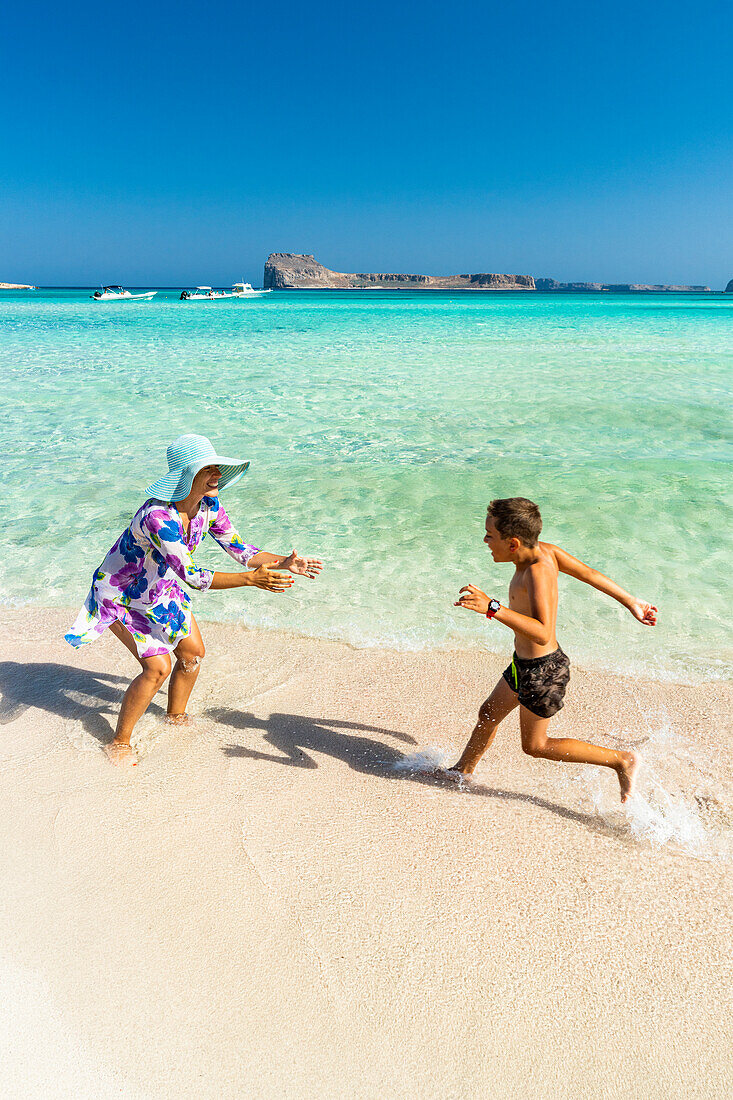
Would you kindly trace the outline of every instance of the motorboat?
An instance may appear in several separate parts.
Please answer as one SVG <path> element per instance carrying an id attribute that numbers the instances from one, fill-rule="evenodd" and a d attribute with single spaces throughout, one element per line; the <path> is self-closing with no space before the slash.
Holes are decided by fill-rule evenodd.
<path id="1" fill-rule="evenodd" d="M 99 290 L 95 291 L 91 298 L 96 301 L 150 301 L 157 293 L 157 291 L 150 291 L 138 294 L 134 294 L 120 286 L 106 286 Z"/>
<path id="2" fill-rule="evenodd" d="M 216 290 L 209 286 L 199 286 L 189 290 L 183 290 L 179 300 L 184 301 L 212 301 L 235 297 L 234 293 L 230 291 Z"/>
<path id="3" fill-rule="evenodd" d="M 255 289 L 248 283 L 241 282 L 233 285 L 232 289 L 234 296 L 242 298 L 257 298 L 265 295 L 271 293 L 271 289 Z"/>
<path id="4" fill-rule="evenodd" d="M 216 301 L 235 298 L 257 298 L 271 292 L 267 290 L 256 290 L 248 283 L 240 282 L 233 285 L 231 290 L 215 290 L 209 286 L 199 286 L 190 290 L 182 290 L 179 301 Z"/>

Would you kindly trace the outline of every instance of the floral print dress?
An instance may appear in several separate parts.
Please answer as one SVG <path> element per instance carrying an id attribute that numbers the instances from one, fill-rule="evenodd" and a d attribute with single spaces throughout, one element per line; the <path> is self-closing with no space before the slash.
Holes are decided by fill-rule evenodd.
<path id="1" fill-rule="evenodd" d="M 114 621 L 120 621 L 132 635 L 141 658 L 170 653 L 191 630 L 191 598 L 182 585 L 201 591 L 210 588 L 214 572 L 196 567 L 192 555 L 208 532 L 239 565 L 246 565 L 259 549 L 243 543 L 218 498 L 205 496 L 186 533 L 177 510 L 172 504 L 151 498 L 141 507 L 94 574 L 91 588 L 84 605 L 65 638 L 71 645 L 78 647 L 95 639 Z"/>

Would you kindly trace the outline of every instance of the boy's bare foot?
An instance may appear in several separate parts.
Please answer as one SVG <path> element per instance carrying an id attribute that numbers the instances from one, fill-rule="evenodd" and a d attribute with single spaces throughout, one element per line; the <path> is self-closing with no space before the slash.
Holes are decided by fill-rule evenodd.
<path id="1" fill-rule="evenodd" d="M 113 741 L 104 747 L 104 751 L 111 763 L 118 766 L 136 766 L 138 762 L 136 754 L 129 743 Z"/>
<path id="2" fill-rule="evenodd" d="M 167 713 L 164 718 L 164 721 L 171 724 L 178 725 L 186 725 L 190 723 L 190 718 L 186 712 L 179 714 L 173 714 Z"/>
<path id="3" fill-rule="evenodd" d="M 455 767 L 449 768 L 444 768 L 438 767 L 433 770 L 432 775 L 436 778 L 449 781 L 456 784 L 462 783 L 471 779 L 471 773 L 464 773 Z"/>
<path id="4" fill-rule="evenodd" d="M 622 754 L 622 761 L 617 770 L 620 785 L 621 797 L 621 802 L 625 803 L 633 791 L 634 784 L 639 762 L 638 757 L 632 752 Z"/>

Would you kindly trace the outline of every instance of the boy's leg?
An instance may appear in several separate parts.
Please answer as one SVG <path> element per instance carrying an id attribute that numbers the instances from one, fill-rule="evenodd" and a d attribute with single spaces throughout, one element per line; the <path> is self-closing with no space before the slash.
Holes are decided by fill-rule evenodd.
<path id="1" fill-rule="evenodd" d="M 449 771 L 470 775 L 482 756 L 492 743 L 500 722 L 518 706 L 517 693 L 513 691 L 507 682 L 502 678 L 489 696 L 480 707 L 478 721 L 459 760 Z"/>
<path id="2" fill-rule="evenodd" d="M 205 655 L 205 648 L 196 619 L 191 615 L 191 633 L 179 643 L 174 652 L 177 659 L 169 683 L 167 717 L 174 721 L 186 721 L 186 706 L 199 674 L 201 662 Z"/>
<path id="3" fill-rule="evenodd" d="M 550 738 L 546 735 L 551 718 L 542 718 L 534 714 L 525 707 L 520 705 L 520 724 L 522 747 L 524 752 L 531 756 L 560 761 L 591 764 L 608 767 L 615 770 L 619 779 L 621 790 L 621 801 L 625 802 L 631 792 L 638 759 L 633 753 L 608 749 L 571 738 Z"/>
<path id="4" fill-rule="evenodd" d="M 142 671 L 131 683 L 124 695 L 120 710 L 114 739 L 106 748 L 107 755 L 115 763 L 135 763 L 135 756 L 130 745 L 130 737 L 136 723 L 145 711 L 163 682 L 170 672 L 171 666 L 170 657 L 166 654 L 148 658 L 140 658 L 133 639 L 128 630 L 119 622 L 114 622 L 109 629 L 125 646 L 140 664 Z"/>

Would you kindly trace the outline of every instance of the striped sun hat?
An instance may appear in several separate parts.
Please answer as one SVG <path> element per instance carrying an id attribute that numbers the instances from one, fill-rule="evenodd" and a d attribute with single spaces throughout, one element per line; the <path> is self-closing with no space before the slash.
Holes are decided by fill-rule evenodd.
<path id="1" fill-rule="evenodd" d="M 206 466 L 218 466 L 221 474 L 219 485 L 220 490 L 233 484 L 241 478 L 249 466 L 249 461 L 219 456 L 208 438 L 192 434 L 181 435 L 167 449 L 168 472 L 147 487 L 146 493 L 148 497 L 171 502 L 183 500 L 188 496 L 194 479 L 197 473 Z"/>

